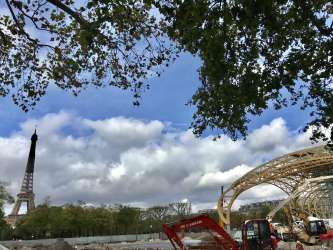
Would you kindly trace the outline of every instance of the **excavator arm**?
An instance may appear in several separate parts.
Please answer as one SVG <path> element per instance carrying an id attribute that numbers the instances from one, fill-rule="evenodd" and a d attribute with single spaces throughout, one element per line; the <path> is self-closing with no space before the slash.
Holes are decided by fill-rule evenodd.
<path id="1" fill-rule="evenodd" d="M 222 228 L 213 220 L 209 216 L 205 215 L 200 215 L 195 217 L 183 220 L 178 223 L 170 225 L 163 225 L 163 229 L 165 233 L 168 237 L 174 248 L 183 250 L 187 249 L 179 236 L 179 232 L 186 231 L 192 228 L 204 228 L 208 229 L 211 234 L 221 250 L 239 250 L 237 242 Z"/>

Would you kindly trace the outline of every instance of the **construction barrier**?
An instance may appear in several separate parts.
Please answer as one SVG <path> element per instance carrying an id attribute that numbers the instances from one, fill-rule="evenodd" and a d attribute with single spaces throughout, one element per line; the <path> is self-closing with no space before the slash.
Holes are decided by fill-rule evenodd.
<path id="1" fill-rule="evenodd" d="M 98 244 L 126 242 L 144 241 L 160 239 L 161 235 L 158 233 L 151 234 L 143 234 L 123 235 L 101 236 L 82 237 L 72 238 L 65 238 L 63 239 L 71 245 L 81 245 L 94 244 L 94 243 Z M 6 241 L 1 241 L 0 244 L 10 248 L 17 246 L 25 246 L 29 247 L 40 246 L 46 246 L 54 244 L 58 239 L 39 239 L 37 240 L 28 240 Z"/>

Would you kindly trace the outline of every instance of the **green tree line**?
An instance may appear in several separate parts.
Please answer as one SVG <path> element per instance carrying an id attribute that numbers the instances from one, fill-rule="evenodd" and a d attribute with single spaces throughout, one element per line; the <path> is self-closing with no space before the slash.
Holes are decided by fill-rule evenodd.
<path id="1" fill-rule="evenodd" d="M 265 219 L 268 214 L 273 208 L 274 207 L 266 206 L 262 206 L 261 208 L 254 210 L 250 210 L 250 211 L 246 213 L 237 211 L 232 211 L 231 214 L 231 227 L 237 229 L 241 229 L 241 227 L 242 223 L 246 220 L 253 219 Z M 288 218 L 285 214 L 283 210 L 279 210 L 275 215 L 273 219 L 273 222 L 277 222 L 281 223 L 285 225 L 288 225 Z"/>
<path id="2" fill-rule="evenodd" d="M 85 205 L 83 201 L 76 204 L 67 204 L 63 206 L 51 206 L 47 201 L 37 207 L 17 223 L 14 229 L 10 229 L 3 219 L 0 221 L 1 236 L 0 240 L 11 239 L 32 239 L 47 238 L 70 237 L 98 236 L 109 235 L 156 233 L 162 231 L 162 224 L 180 219 L 191 214 L 191 207 L 190 203 L 174 203 L 164 206 L 156 206 L 145 209 L 121 205 L 117 205 L 113 207 L 105 206 L 94 207 Z M 0 217 L 3 218 L 3 213 Z"/>
<path id="3" fill-rule="evenodd" d="M 162 224 L 177 221 L 188 216 L 193 215 L 190 210 L 179 209 L 178 211 L 172 207 L 176 204 L 188 207 L 188 203 L 174 203 L 167 206 L 156 206 L 145 209 L 120 205 L 113 207 L 102 206 L 98 207 L 88 207 L 81 204 L 69 204 L 62 206 L 51 206 L 47 204 L 40 205 L 17 223 L 15 229 L 10 228 L 2 218 L 0 222 L 1 233 L 0 240 L 13 239 L 32 239 L 47 238 L 70 237 L 100 236 L 107 235 L 134 234 L 145 234 L 162 232 Z M 244 213 L 237 211 L 231 212 L 231 229 L 241 229 L 241 225 L 245 220 L 252 219 L 265 218 L 271 208 L 269 207 L 262 207 L 262 208 Z M 275 215 L 274 221 L 287 224 L 287 219 L 282 210 Z M 217 212 L 210 212 L 209 216 L 217 222 L 218 218 Z"/>
<path id="4" fill-rule="evenodd" d="M 5 214 L 4 213 L 3 207 L 4 203 L 12 203 L 14 200 L 12 196 L 7 192 L 6 187 L 6 183 L 4 183 L 0 181 L 0 240 L 9 238 L 11 235 L 11 229 L 9 225 L 6 222 L 4 218 Z"/>
<path id="5" fill-rule="evenodd" d="M 3 210 L 3 205 L 5 201 L 12 202 L 13 198 L 5 191 L 4 185 L 0 185 L 0 240 L 21 239 L 55 238 L 60 237 L 74 237 L 95 236 L 112 235 L 129 234 L 158 233 L 162 231 L 162 225 L 166 223 L 178 221 L 186 217 L 193 215 L 190 202 L 181 202 L 171 203 L 165 206 L 155 206 L 145 209 L 121 205 L 109 206 L 102 205 L 98 207 L 92 206 L 87 206 L 86 202 L 79 201 L 75 204 L 67 204 L 63 206 L 51 206 L 48 197 L 43 204 L 38 206 L 17 223 L 14 229 L 6 223 Z M 240 229 L 243 222 L 248 219 L 265 218 L 273 207 L 263 206 L 261 208 L 244 213 L 237 211 L 232 211 L 231 216 L 231 228 Z M 274 217 L 274 221 L 285 224 L 289 223 L 283 211 L 279 211 Z M 218 216 L 217 211 L 208 213 L 217 222 Z"/>

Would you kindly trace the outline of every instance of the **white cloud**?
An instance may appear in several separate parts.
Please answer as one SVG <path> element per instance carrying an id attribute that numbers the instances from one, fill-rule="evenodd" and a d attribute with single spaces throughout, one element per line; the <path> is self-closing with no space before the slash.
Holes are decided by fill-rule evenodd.
<path id="1" fill-rule="evenodd" d="M 107 140 L 108 141 L 119 146 L 139 146 L 157 138 L 160 136 L 164 126 L 160 121 L 152 121 L 145 123 L 141 121 L 133 119 L 129 119 L 122 117 L 118 117 L 114 118 L 94 121 L 90 120 L 85 120 L 84 123 L 95 131 L 96 135 Z"/>
<path id="2" fill-rule="evenodd" d="M 198 186 L 207 186 L 209 187 L 221 185 L 221 183 L 226 184 L 230 184 L 248 172 L 254 168 L 252 168 L 246 165 L 242 164 L 224 172 L 219 171 L 217 172 L 209 172 L 204 174 L 199 181 Z"/>
<path id="3" fill-rule="evenodd" d="M 118 180 L 123 176 L 126 174 L 126 170 L 125 167 L 120 165 L 120 166 L 115 167 L 110 169 L 109 172 L 109 174 L 108 179 L 111 180 Z"/>
<path id="4" fill-rule="evenodd" d="M 58 133 L 63 128 L 72 124 L 76 118 L 72 114 L 62 111 L 58 113 L 51 113 L 46 115 L 39 119 L 31 119 L 21 124 L 21 131 L 25 136 L 29 136 L 33 130 L 37 127 L 40 135 L 45 137 L 50 135 L 54 135 Z"/>
<path id="5" fill-rule="evenodd" d="M 259 164 L 278 156 L 310 145 L 308 134 L 297 134 L 289 131 L 284 120 L 279 118 L 253 131 L 246 141 L 233 141 L 223 135 L 219 141 L 213 141 L 211 137 L 195 138 L 190 131 L 176 131 L 160 121 L 143 121 L 130 118 L 118 117 L 102 120 L 87 120 L 67 112 L 53 113 L 37 119 L 32 119 L 22 123 L 19 131 L 14 132 L 8 137 L 0 137 L 0 179 L 10 183 L 8 189 L 14 195 L 19 189 L 25 166 L 29 149 L 30 137 L 36 125 L 38 125 L 38 136 L 35 175 L 35 189 L 37 204 L 49 195 L 53 203 L 58 204 L 83 200 L 89 203 L 124 203 L 152 205 L 179 201 L 186 198 L 198 208 L 204 208 L 205 204 L 210 207 L 216 203 L 221 185 L 227 186 L 246 172 Z M 240 204 L 255 199 L 274 199 L 279 194 L 272 189 L 259 187 L 245 192 L 235 204 Z M 70 136 L 68 131 L 73 131 Z"/>
<path id="6" fill-rule="evenodd" d="M 285 122 L 282 118 L 278 118 L 271 121 L 271 123 L 267 125 L 263 125 L 262 127 L 255 130 L 249 135 L 248 140 L 248 146 L 252 149 L 256 151 L 271 151 L 275 149 L 273 148 L 280 146 L 284 142 L 290 138 L 289 132 L 286 126 Z"/>

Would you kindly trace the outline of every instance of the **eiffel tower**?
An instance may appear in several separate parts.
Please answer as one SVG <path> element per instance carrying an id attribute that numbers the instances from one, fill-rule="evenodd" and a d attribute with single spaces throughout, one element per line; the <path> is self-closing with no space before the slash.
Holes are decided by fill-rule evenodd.
<path id="1" fill-rule="evenodd" d="M 16 222 L 24 216 L 24 214 L 19 214 L 21 206 L 26 203 L 26 209 L 27 213 L 35 208 L 33 186 L 33 178 L 35 158 L 36 143 L 38 139 L 38 137 L 35 131 L 31 138 L 31 143 L 29 155 L 24 177 L 22 183 L 20 191 L 17 195 L 16 201 L 11 213 L 10 213 L 6 219 L 7 223 L 11 225 L 11 226 L 15 226 Z"/>

